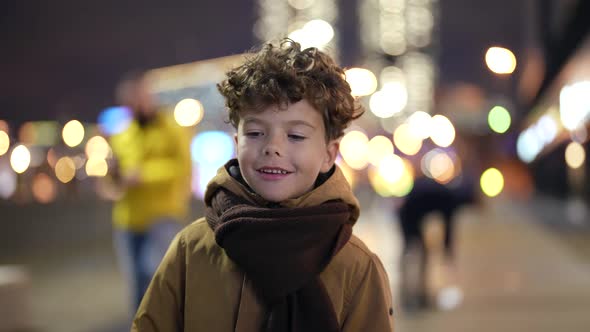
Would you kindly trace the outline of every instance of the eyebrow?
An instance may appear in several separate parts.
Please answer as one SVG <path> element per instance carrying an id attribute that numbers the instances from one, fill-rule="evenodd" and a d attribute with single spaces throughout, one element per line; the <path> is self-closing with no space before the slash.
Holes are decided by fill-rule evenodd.
<path id="1" fill-rule="evenodd" d="M 292 126 L 299 125 L 303 125 L 312 128 L 312 129 L 316 129 L 317 128 L 310 123 L 306 121 L 302 120 L 290 120 L 292 121 L 287 121 L 287 124 Z M 244 119 L 244 124 L 254 123 L 257 124 L 261 124 L 263 125 L 267 123 L 267 122 L 261 119 L 253 117 L 249 117 Z"/>

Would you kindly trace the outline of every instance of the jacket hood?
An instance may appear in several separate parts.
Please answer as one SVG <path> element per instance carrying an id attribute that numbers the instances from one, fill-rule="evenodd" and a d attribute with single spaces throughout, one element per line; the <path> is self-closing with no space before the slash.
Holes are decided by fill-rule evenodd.
<path id="1" fill-rule="evenodd" d="M 299 207 L 305 207 L 319 205 L 325 202 L 335 200 L 340 200 L 346 203 L 350 206 L 351 212 L 349 222 L 354 225 L 359 216 L 359 203 L 352 191 L 348 182 L 339 167 L 335 164 L 332 174 L 322 183 L 309 192 L 299 197 L 282 201 L 278 203 L 281 206 L 290 208 Z M 245 199 L 255 205 L 266 207 L 274 205 L 273 203 L 266 200 L 251 190 L 242 178 L 239 169 L 237 159 L 232 159 L 223 166 L 219 168 L 216 175 L 209 183 L 206 190 L 204 200 L 206 206 L 211 206 L 211 201 L 215 193 L 218 189 L 223 188 Z"/>

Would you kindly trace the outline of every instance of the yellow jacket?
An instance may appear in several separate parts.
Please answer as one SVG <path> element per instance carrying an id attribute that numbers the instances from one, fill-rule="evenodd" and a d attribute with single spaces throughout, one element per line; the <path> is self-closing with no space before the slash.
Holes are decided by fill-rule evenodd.
<path id="1" fill-rule="evenodd" d="M 258 299 L 248 278 L 215 242 L 215 236 L 205 219 L 201 218 L 187 227 L 176 236 L 155 275 L 138 310 L 131 331 L 152 332 L 190 331 L 243 332 L 260 331 L 265 317 L 264 307 Z M 353 235 L 320 275 L 334 307 L 342 332 L 360 331 L 387 332 L 393 331 L 392 297 L 387 276 L 378 257 L 368 249 L 362 241 Z M 324 183 L 309 193 L 281 203 L 288 207 L 298 207 L 316 205 L 335 199 L 343 200 L 354 208 L 352 218 L 356 221 L 359 212 L 358 203 L 340 170 L 336 169 L 335 173 Z M 221 186 L 253 202 L 260 198 L 250 193 L 241 183 L 232 178 L 223 166 L 209 185 L 207 192 L 214 192 L 215 187 Z"/>
<path id="2" fill-rule="evenodd" d="M 110 141 L 114 156 L 118 164 L 118 171 L 121 176 L 137 173 L 141 182 L 136 186 L 125 188 L 121 199 L 114 203 L 113 212 L 113 221 L 116 228 L 134 231 L 145 231 L 157 217 L 171 217 L 181 220 L 186 218 L 189 206 L 191 176 L 190 139 L 187 129 L 179 126 L 169 114 L 164 112 L 159 112 L 153 121 L 142 128 L 137 122 L 133 121 L 126 130 L 111 137 Z"/>

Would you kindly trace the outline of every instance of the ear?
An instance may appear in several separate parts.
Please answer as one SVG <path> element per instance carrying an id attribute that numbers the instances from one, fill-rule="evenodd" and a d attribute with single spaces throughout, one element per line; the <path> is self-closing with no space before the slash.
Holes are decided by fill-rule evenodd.
<path id="1" fill-rule="evenodd" d="M 324 173 L 329 171 L 331 169 L 335 162 L 335 160 L 337 156 L 339 148 L 339 140 L 335 139 L 330 141 L 329 141 L 326 146 L 326 153 L 321 167 L 320 172 Z"/>
<path id="2" fill-rule="evenodd" d="M 238 149 L 239 145 L 238 138 L 238 134 L 236 133 L 234 133 L 234 137 L 233 135 L 235 146 L 235 151 L 237 157 L 238 154 Z"/>

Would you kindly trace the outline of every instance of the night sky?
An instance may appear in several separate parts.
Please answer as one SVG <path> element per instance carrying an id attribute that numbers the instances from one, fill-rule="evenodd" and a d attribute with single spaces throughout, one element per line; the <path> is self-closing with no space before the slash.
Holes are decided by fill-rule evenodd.
<path id="1" fill-rule="evenodd" d="M 61 121 L 73 118 L 94 122 L 99 112 L 105 107 L 113 104 L 113 87 L 123 73 L 133 69 L 152 68 L 240 53 L 252 47 L 256 41 L 251 31 L 256 15 L 255 0 L 212 0 L 138 1 L 106 0 L 97 1 L 61 0 L 52 1 L 4 1 L 0 8 L 0 118 L 16 124 L 28 120 L 55 119 Z M 440 65 L 439 80 L 441 85 L 457 82 L 476 83 L 493 90 L 494 79 L 483 63 L 483 56 L 488 46 L 501 45 L 512 48 L 517 54 L 523 47 L 524 23 L 522 1 L 504 0 L 491 1 L 459 0 L 441 0 L 440 45 L 438 60 Z M 343 66 L 353 66 L 358 59 L 359 38 L 357 30 L 356 1 L 344 0 L 339 28 L 341 32 L 342 62 Z"/>

